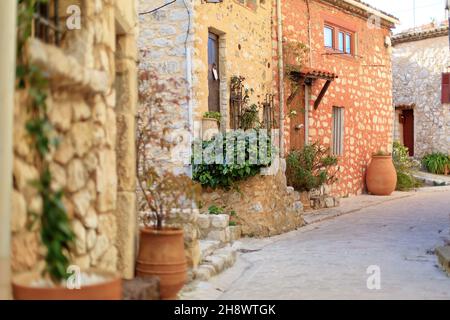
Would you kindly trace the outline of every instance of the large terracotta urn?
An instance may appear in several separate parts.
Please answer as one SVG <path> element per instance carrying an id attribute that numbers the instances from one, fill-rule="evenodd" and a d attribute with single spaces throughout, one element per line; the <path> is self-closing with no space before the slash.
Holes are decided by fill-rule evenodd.
<path id="1" fill-rule="evenodd" d="M 184 248 L 184 234 L 182 229 L 173 229 L 169 228 L 161 229 L 149 228 L 147 227 L 140 230 L 140 245 L 136 268 L 137 276 L 143 277 L 148 276 L 155 276 L 159 278 L 160 282 L 160 295 L 162 300 L 176 300 L 178 292 L 182 289 L 186 282 L 187 278 L 187 263 Z"/>
<path id="2" fill-rule="evenodd" d="M 367 170 L 366 177 L 366 182 L 369 193 L 374 194 L 372 195 L 386 196 L 390 195 L 395 190 L 397 182 L 397 176 L 395 168 L 392 160 L 392 156 L 388 155 L 373 155 L 372 160 Z"/>

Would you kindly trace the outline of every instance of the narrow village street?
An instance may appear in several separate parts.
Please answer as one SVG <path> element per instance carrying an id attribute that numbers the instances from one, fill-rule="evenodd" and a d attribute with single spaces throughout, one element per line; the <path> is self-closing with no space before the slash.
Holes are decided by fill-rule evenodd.
<path id="1" fill-rule="evenodd" d="M 442 188 L 428 188 L 415 193 L 407 193 L 407 196 L 390 200 L 329 220 L 310 225 L 288 234 L 264 240 L 248 239 L 243 240 L 236 265 L 221 275 L 212 279 L 209 283 L 199 283 L 197 290 L 187 294 L 187 299 L 399 299 L 450 299 L 450 284 L 446 275 L 439 268 L 433 251 L 437 247 L 449 242 L 450 187 Z M 371 290 L 367 288 L 368 266 L 380 266 L 381 290 Z M 351 202 L 361 201 L 357 198 L 347 199 Z"/>

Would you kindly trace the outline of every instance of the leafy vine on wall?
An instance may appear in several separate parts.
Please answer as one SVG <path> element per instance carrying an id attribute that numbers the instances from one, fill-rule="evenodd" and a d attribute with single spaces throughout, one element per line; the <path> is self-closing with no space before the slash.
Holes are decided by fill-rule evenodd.
<path id="1" fill-rule="evenodd" d="M 75 236 L 71 228 L 67 212 L 62 201 L 64 195 L 62 190 L 55 190 L 51 187 L 53 178 L 49 167 L 51 159 L 50 151 L 58 146 L 58 141 L 55 137 L 54 132 L 47 113 L 47 100 L 49 88 L 48 76 L 37 66 L 30 63 L 27 59 L 24 50 L 27 40 L 32 37 L 35 9 L 37 5 L 48 2 L 48 0 L 18 0 L 17 50 L 16 82 L 18 90 L 26 92 L 28 96 L 27 110 L 30 116 L 26 124 L 26 129 L 32 140 L 32 144 L 36 149 L 36 163 L 40 176 L 38 180 L 32 182 L 43 200 L 42 213 L 31 213 L 35 223 L 39 216 L 41 227 L 41 239 L 47 250 L 45 258 L 46 266 L 43 275 L 49 275 L 53 283 L 59 283 L 68 278 L 67 269 L 69 265 L 69 250 L 73 244 Z"/>

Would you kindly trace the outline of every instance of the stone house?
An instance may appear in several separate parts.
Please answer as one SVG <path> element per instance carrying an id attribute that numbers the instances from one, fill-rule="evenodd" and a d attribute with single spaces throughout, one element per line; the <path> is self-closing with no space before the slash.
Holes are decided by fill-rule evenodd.
<path id="1" fill-rule="evenodd" d="M 135 113 L 137 102 L 137 52 L 136 45 L 137 23 L 136 9 L 132 0 L 97 0 L 61 1 L 52 0 L 46 5 L 42 5 L 41 18 L 37 19 L 34 37 L 28 41 L 25 53 L 30 62 L 46 72 L 49 79 L 49 89 L 47 101 L 49 119 L 61 144 L 50 155 L 50 170 L 53 175 L 54 188 L 65 190 L 63 200 L 77 238 L 76 245 L 71 255 L 74 263 L 83 269 L 94 268 L 119 272 L 126 279 L 134 276 L 136 221 L 135 198 Z M 13 275 L 28 271 L 41 271 L 44 266 L 44 249 L 41 243 L 38 223 L 30 231 L 28 227 L 31 217 L 30 212 L 42 214 L 42 200 L 30 183 L 39 177 L 34 149 L 25 128 L 25 123 L 29 117 L 26 106 L 27 94 L 21 91 L 16 91 L 13 128 L 13 152 L 12 172 L 13 178 L 11 228 L 11 267 Z M 72 30 L 66 27 L 66 21 L 72 14 L 68 8 L 79 8 L 81 26 Z M 45 19 L 59 26 L 53 30 L 41 26 Z"/>
<path id="2" fill-rule="evenodd" d="M 392 67 L 390 42 L 391 30 L 399 20 L 360 1 L 312 0 L 307 1 L 285 0 L 282 3 L 282 38 L 284 53 L 285 75 L 282 96 L 283 109 L 285 116 L 284 132 L 286 151 L 298 149 L 308 143 L 317 142 L 331 148 L 332 153 L 338 156 L 340 169 L 337 183 L 332 186 L 332 194 L 342 196 L 361 194 L 365 189 L 365 172 L 372 154 L 380 150 L 390 151 L 392 143 L 393 112 L 392 99 Z"/>
<path id="3" fill-rule="evenodd" d="M 192 1 L 178 0 L 164 7 L 164 1 L 157 5 L 151 1 L 139 0 L 140 32 L 138 43 L 141 70 L 153 69 L 161 79 L 175 78 L 184 84 L 179 96 L 186 96 L 182 104 L 184 113 L 172 115 L 177 118 L 174 130 L 187 125 L 192 137 L 202 137 L 201 121 L 205 112 L 212 111 L 221 113 L 221 129 L 225 130 L 235 128 L 233 124 L 231 97 L 231 83 L 233 77 L 245 77 L 244 86 L 253 92 L 250 96 L 250 104 L 267 101 L 274 92 L 274 73 L 279 72 L 273 62 L 273 56 L 277 49 L 277 43 L 273 41 L 274 26 L 273 21 L 275 0 L 256 0 Z M 213 192 L 204 194 L 204 209 L 213 204 L 226 207 L 227 212 L 236 211 L 243 222 L 243 232 L 248 235 L 261 236 L 273 235 L 292 230 L 302 225 L 301 213 L 302 207 L 293 191 L 287 188 L 281 165 L 280 170 L 274 176 L 257 176 L 241 185 L 242 192 Z M 198 264 L 198 232 L 195 231 L 196 225 L 189 222 L 190 218 L 185 218 L 184 222 L 187 256 L 191 266 Z M 169 156 L 161 154 L 161 159 L 165 160 L 164 168 L 189 172 L 189 160 L 186 166 Z M 187 144 L 185 152 L 190 155 L 191 145 Z M 271 192 L 274 197 L 266 198 L 267 192 Z"/>
<path id="4" fill-rule="evenodd" d="M 419 158 L 429 153 L 436 152 L 450 153 L 450 96 L 448 86 L 450 76 L 449 72 L 450 54 L 448 34 L 449 30 L 447 22 L 439 25 L 431 24 L 397 34 L 393 38 L 393 93 L 395 109 L 395 123 L 394 139 L 402 143 L 409 148 L 410 155 Z"/>

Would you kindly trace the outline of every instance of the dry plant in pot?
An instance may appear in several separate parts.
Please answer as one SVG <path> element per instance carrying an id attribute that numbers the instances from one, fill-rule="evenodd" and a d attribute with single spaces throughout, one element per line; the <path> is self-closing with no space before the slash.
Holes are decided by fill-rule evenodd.
<path id="1" fill-rule="evenodd" d="M 56 190 L 52 173 L 50 169 L 52 150 L 57 149 L 58 145 L 55 132 L 48 116 L 47 98 L 50 87 L 46 72 L 42 71 L 38 66 L 30 64 L 27 60 L 24 49 L 31 34 L 35 11 L 35 6 L 40 3 L 45 3 L 45 0 L 19 0 L 18 5 L 18 49 L 16 82 L 21 104 L 27 111 L 27 119 L 24 125 L 28 134 L 35 168 L 39 171 L 39 177 L 34 181 L 30 181 L 36 190 L 36 194 L 42 199 L 42 208 L 37 212 L 32 212 L 29 218 L 30 227 L 37 223 L 33 230 L 40 230 L 40 239 L 44 248 L 45 267 L 43 272 L 27 272 L 13 276 L 12 283 L 13 298 L 19 300 L 120 300 L 122 295 L 121 278 L 115 274 L 94 270 L 82 270 L 78 267 L 71 264 L 71 256 L 76 238 L 71 226 L 69 217 L 63 203 L 64 190 Z"/>
<path id="2" fill-rule="evenodd" d="M 169 153 L 179 142 L 178 138 L 172 139 L 174 121 L 177 121 L 176 116 L 182 114 L 181 106 L 183 98 L 177 98 L 179 84 L 173 80 L 165 81 L 159 80 L 155 74 L 148 71 L 142 71 L 140 75 L 140 108 L 137 121 L 137 175 L 139 190 L 141 219 L 143 226 L 140 231 L 140 246 L 137 261 L 136 271 L 138 276 L 158 276 L 160 281 L 160 295 L 162 299 L 169 300 L 176 299 L 178 293 L 184 285 L 187 279 L 187 265 L 184 247 L 184 236 L 183 229 L 168 226 L 166 222 L 169 217 L 174 211 L 192 209 L 201 189 L 186 175 L 176 175 L 169 170 L 164 170 L 164 164 L 157 155 L 165 152 Z"/>

